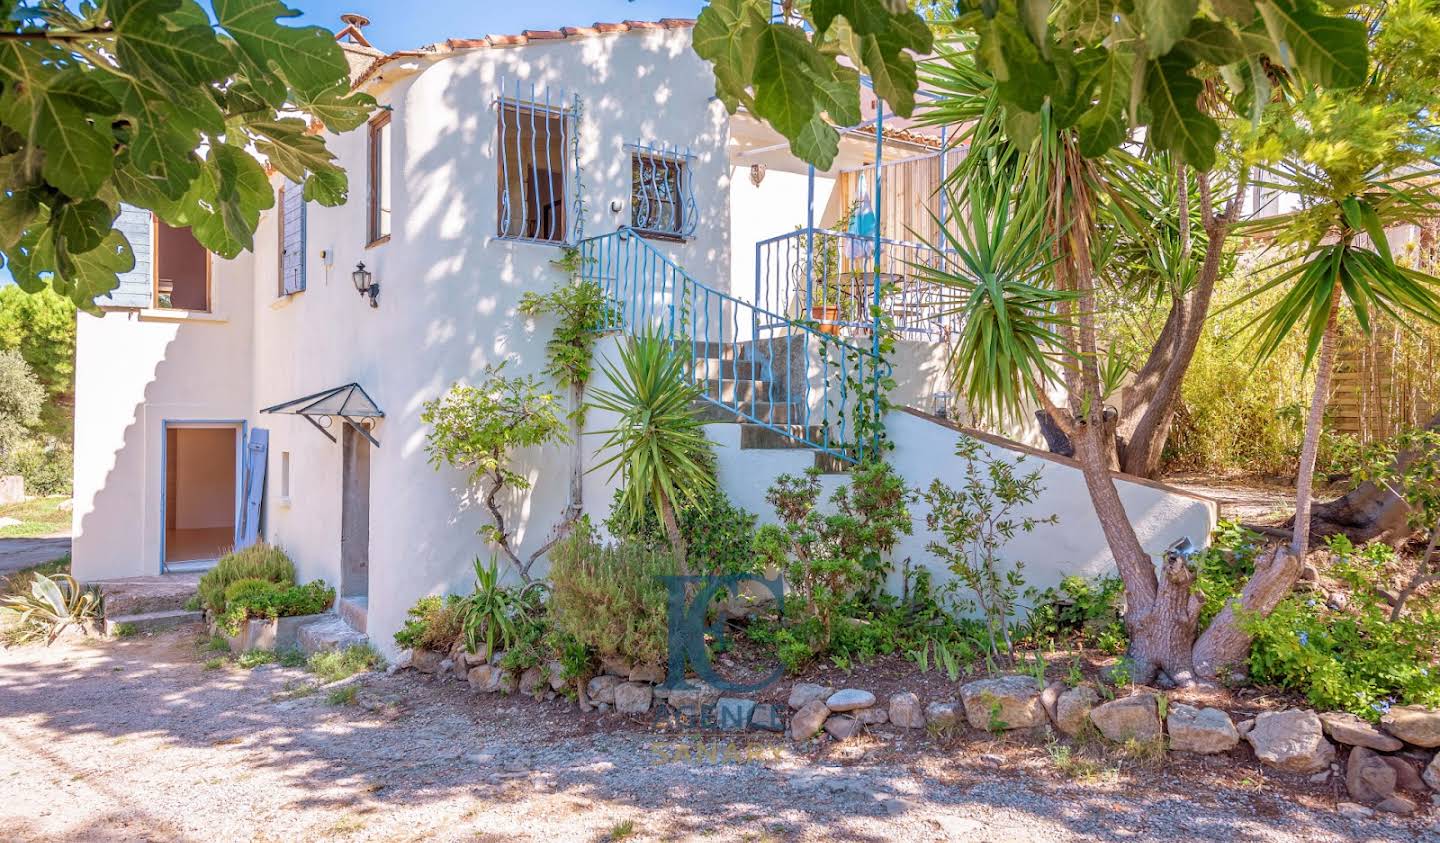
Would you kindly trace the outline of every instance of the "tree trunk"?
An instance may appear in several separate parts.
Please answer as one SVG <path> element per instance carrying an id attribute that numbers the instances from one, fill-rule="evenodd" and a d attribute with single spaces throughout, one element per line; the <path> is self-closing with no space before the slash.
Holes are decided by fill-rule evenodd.
<path id="1" fill-rule="evenodd" d="M 1170 558 L 1164 564 L 1155 599 L 1137 616 L 1132 629 L 1128 656 L 1131 662 L 1132 680 L 1138 683 L 1147 683 L 1158 676 L 1165 685 L 1189 686 L 1195 681 L 1192 654 L 1201 602 L 1192 589 L 1196 577 L 1187 560 L 1180 558 Z"/>
<path id="2" fill-rule="evenodd" d="M 1239 598 L 1227 604 L 1195 643 L 1193 653 L 1194 666 L 1198 675 L 1205 680 L 1216 680 L 1222 672 L 1243 666 L 1248 658 L 1251 638 L 1240 627 L 1241 616 L 1248 614 L 1269 614 L 1294 587 L 1302 568 L 1300 558 L 1293 555 L 1289 547 L 1277 546 L 1256 562 L 1255 571 L 1245 585 Z M 1236 611 L 1237 602 L 1241 611 Z"/>
<path id="3" fill-rule="evenodd" d="M 660 503 L 660 512 L 671 548 L 676 558 L 677 572 L 681 575 L 688 575 L 687 554 L 687 547 L 680 529 L 675 511 L 671 502 L 661 495 Z"/>
<path id="4" fill-rule="evenodd" d="M 1335 501 L 1314 506 L 1310 523 L 1313 537 L 1322 537 L 1342 533 L 1357 543 L 1379 540 L 1394 544 L 1404 541 L 1412 532 L 1408 523 L 1409 507 L 1401 498 L 1382 485 L 1366 482 Z M 1402 472 L 1417 455 L 1413 452 L 1403 452 L 1397 456 L 1396 470 Z M 1440 412 L 1425 425 L 1428 430 L 1440 430 Z"/>
<path id="5" fill-rule="evenodd" d="M 1328 402 L 1330 383 L 1337 343 L 1339 303 L 1343 290 L 1337 279 L 1331 297 L 1325 330 L 1319 352 L 1314 389 L 1297 476 L 1297 485 L 1295 527 L 1291 548 L 1292 555 L 1303 562 L 1308 552 L 1310 537 L 1310 516 L 1312 505 L 1313 482 L 1323 424 L 1324 409 Z"/>
<path id="6" fill-rule="evenodd" d="M 582 416 L 584 385 L 579 383 L 571 383 L 571 405 L 570 424 L 572 435 L 572 450 L 568 520 L 577 520 L 583 512 L 583 478 L 584 470 Z"/>

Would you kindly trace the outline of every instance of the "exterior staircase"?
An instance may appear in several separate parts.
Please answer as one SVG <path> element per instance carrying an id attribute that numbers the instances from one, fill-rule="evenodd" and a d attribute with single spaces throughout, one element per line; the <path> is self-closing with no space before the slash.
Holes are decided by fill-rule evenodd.
<path id="1" fill-rule="evenodd" d="M 105 635 L 113 636 L 119 634 L 154 633 L 193 623 L 203 623 L 204 617 L 202 612 L 185 608 L 198 594 L 199 573 L 178 573 L 158 576 L 131 577 L 96 581 L 89 583 L 100 591 L 103 599 Z"/>

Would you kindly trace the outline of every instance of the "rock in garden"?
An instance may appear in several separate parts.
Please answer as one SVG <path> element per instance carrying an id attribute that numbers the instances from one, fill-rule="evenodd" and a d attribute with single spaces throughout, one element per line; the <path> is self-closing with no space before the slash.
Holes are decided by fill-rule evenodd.
<path id="1" fill-rule="evenodd" d="M 1387 799 L 1395 793 L 1397 782 L 1396 771 L 1371 749 L 1364 747 L 1357 747 L 1352 750 L 1346 766 L 1346 786 L 1352 800 L 1364 804 L 1373 804 Z"/>
<path id="2" fill-rule="evenodd" d="M 1328 767 L 1335 755 L 1334 748 L 1324 736 L 1320 720 L 1312 711 L 1295 709 L 1276 712 L 1265 712 L 1256 716 L 1253 728 L 1244 736 L 1254 749 L 1257 758 L 1268 765 L 1293 773 L 1312 774 Z"/>
<path id="3" fill-rule="evenodd" d="M 1170 749 L 1201 754 L 1213 754 L 1227 752 L 1238 745 L 1240 737 L 1227 713 L 1216 708 L 1199 708 L 1184 704 L 1171 703 L 1165 724 L 1170 737 Z"/>
<path id="4" fill-rule="evenodd" d="M 1046 722 L 1046 715 L 1040 700 L 1041 685 L 1033 676 L 1011 675 L 969 682 L 961 687 L 961 699 L 968 722 L 974 728 L 986 730 L 1006 730 L 1030 728 L 1042 725 Z"/>
<path id="5" fill-rule="evenodd" d="M 916 694 L 909 692 L 903 692 L 892 695 L 889 699 L 889 721 L 898 728 L 913 729 L 924 728 L 926 722 L 925 713 Z"/>
<path id="6" fill-rule="evenodd" d="M 1417 809 L 1417 805 L 1412 801 L 1404 796 L 1394 795 L 1382 801 L 1375 806 L 1375 811 L 1403 816 L 1407 816 L 1414 813 Z"/>
<path id="7" fill-rule="evenodd" d="M 864 725 L 855 717 L 848 715 L 834 715 L 825 720 L 824 730 L 837 740 L 845 740 L 859 733 Z"/>
<path id="8" fill-rule="evenodd" d="M 889 715 L 885 707 L 874 706 L 874 707 L 856 710 L 850 713 L 865 726 L 883 725 L 889 722 Z"/>
<path id="9" fill-rule="evenodd" d="M 1061 693 L 1055 701 L 1054 722 L 1061 733 L 1073 737 L 1081 733 L 1088 725 L 1090 712 L 1100 701 L 1099 695 L 1093 687 L 1087 684 L 1072 688 Z"/>
<path id="10" fill-rule="evenodd" d="M 531 696 L 535 696 L 545 683 L 544 671 L 539 666 L 533 666 L 523 671 L 518 680 L 518 689 L 520 693 Z"/>
<path id="11" fill-rule="evenodd" d="M 1346 817 L 1352 819 L 1367 819 L 1373 817 L 1374 811 L 1368 807 L 1352 802 L 1342 802 L 1337 805 L 1337 812 Z"/>
<path id="12" fill-rule="evenodd" d="M 1056 706 L 1059 696 L 1067 690 L 1067 686 L 1064 682 L 1056 681 L 1046 686 L 1041 693 L 1040 698 L 1042 706 L 1053 723 L 1056 715 Z"/>
<path id="13" fill-rule="evenodd" d="M 801 707 L 791 718 L 791 737 L 797 740 L 808 740 L 820 731 L 830 714 L 830 710 L 821 699 L 812 699 Z"/>
<path id="14" fill-rule="evenodd" d="M 634 682 L 625 682 L 614 687 L 612 694 L 616 711 L 621 714 L 632 715 L 637 715 L 647 713 L 652 705 L 653 689 L 648 683 Z"/>
<path id="15" fill-rule="evenodd" d="M 588 698 L 592 704 L 613 704 L 615 700 L 615 688 L 624 681 L 618 676 L 606 674 L 594 677 L 588 683 L 586 689 Z"/>
<path id="16" fill-rule="evenodd" d="M 749 725 L 751 729 L 772 732 L 784 732 L 785 728 L 784 716 L 785 712 L 779 704 L 764 703 L 756 705 L 750 716 Z"/>
<path id="17" fill-rule="evenodd" d="M 486 693 L 494 693 L 500 690 L 502 678 L 505 673 L 497 666 L 483 663 L 467 672 L 467 680 L 471 688 L 476 691 Z"/>
<path id="18" fill-rule="evenodd" d="M 1146 743 L 1158 740 L 1162 737 L 1162 728 L 1158 713 L 1158 705 L 1154 694 L 1140 693 L 1132 696 L 1111 701 L 1093 708 L 1089 713 L 1089 718 L 1104 737 L 1113 742 L 1122 743 L 1133 740 Z"/>
<path id="19" fill-rule="evenodd" d="M 1440 752 L 1435 757 L 1426 768 L 1422 777 L 1425 783 L 1433 790 L 1440 791 Z"/>
<path id="20" fill-rule="evenodd" d="M 435 651 L 421 649 L 413 651 L 411 659 L 411 666 L 416 670 L 423 673 L 434 673 L 439 670 L 442 662 L 446 660 L 444 655 Z"/>
<path id="21" fill-rule="evenodd" d="M 1365 747 L 1381 752 L 1395 752 L 1403 748 L 1403 742 L 1384 733 L 1371 724 L 1355 715 L 1345 712 L 1326 712 L 1318 715 L 1321 721 L 1324 733 L 1336 742 L 1352 746 Z"/>
<path id="22" fill-rule="evenodd" d="M 721 695 L 719 690 L 698 679 L 687 679 L 686 684 L 690 686 L 688 689 L 676 688 L 669 689 L 667 701 L 671 707 L 688 715 L 699 715 L 704 707 L 714 705 Z"/>
<path id="23" fill-rule="evenodd" d="M 952 702 L 948 703 L 934 702 L 926 706 L 925 713 L 926 725 L 940 728 L 947 728 L 957 724 L 959 717 L 959 704 Z"/>
<path id="24" fill-rule="evenodd" d="M 715 703 L 715 715 L 716 724 L 723 731 L 743 731 L 748 728 L 753 714 L 756 708 L 755 701 L 741 698 L 721 697 Z"/>
<path id="25" fill-rule="evenodd" d="M 799 710 L 813 700 L 825 700 L 835 693 L 834 688 L 811 683 L 799 683 L 793 687 L 789 696 L 788 703 L 792 710 Z"/>
<path id="26" fill-rule="evenodd" d="M 1242 737 L 1248 734 L 1253 728 L 1255 724 L 1255 718 L 1247 718 L 1241 720 L 1236 723 L 1236 727 L 1237 731 Z"/>
<path id="27" fill-rule="evenodd" d="M 843 689 L 831 695 L 826 700 L 826 705 L 833 712 L 846 712 L 870 707 L 874 705 L 876 701 L 875 695 L 868 691 L 856 689 Z"/>
<path id="28" fill-rule="evenodd" d="M 628 660 L 614 656 L 610 657 L 603 657 L 601 660 L 602 672 L 607 675 L 617 676 L 627 680 L 633 667 Z"/>
<path id="29" fill-rule="evenodd" d="M 499 684 L 498 690 L 504 694 L 513 694 L 517 691 L 518 685 L 518 675 L 513 671 L 505 670 L 497 666 L 496 669 L 500 671 Z"/>
<path id="30" fill-rule="evenodd" d="M 664 680 L 666 671 L 664 666 L 658 665 L 637 665 L 631 668 L 628 678 L 633 682 L 647 682 L 653 684 L 658 684 Z"/>
<path id="31" fill-rule="evenodd" d="M 1381 717 L 1381 726 L 1392 735 L 1407 743 L 1426 748 L 1440 747 L 1440 711 L 1416 705 L 1393 707 Z"/>
<path id="32" fill-rule="evenodd" d="M 557 660 L 552 660 L 546 664 L 545 668 L 549 683 L 553 691 L 559 691 L 566 687 L 567 681 L 564 677 L 564 667 L 562 663 Z"/>

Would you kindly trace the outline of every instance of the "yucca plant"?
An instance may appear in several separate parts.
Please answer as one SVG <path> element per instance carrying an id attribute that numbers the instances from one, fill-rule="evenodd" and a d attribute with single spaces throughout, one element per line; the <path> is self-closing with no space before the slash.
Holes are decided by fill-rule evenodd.
<path id="1" fill-rule="evenodd" d="M 516 637 L 515 619 L 516 600 L 510 590 L 501 585 L 497 560 L 493 556 L 487 566 L 478 556 L 473 563 L 476 578 L 473 592 L 463 600 L 461 610 L 463 636 L 467 650 L 472 653 L 483 653 L 486 658 L 493 656 L 497 649 L 508 648 Z M 480 651 L 482 641 L 485 649 Z"/>
<path id="2" fill-rule="evenodd" d="M 0 603 L 0 610 L 10 616 L 11 625 L 6 635 L 15 643 L 25 643 L 44 639 L 47 646 L 55 641 L 64 630 L 73 625 L 85 625 L 100 615 L 101 597 L 95 590 L 82 588 L 72 576 L 62 573 L 50 577 L 36 573 L 29 593 L 5 597 Z"/>
<path id="3" fill-rule="evenodd" d="M 681 572 L 686 572 L 686 549 L 677 514 L 677 508 L 703 500 L 715 487 L 713 451 L 694 406 L 701 393 L 688 375 L 686 363 L 668 340 L 649 332 L 629 340 L 620 350 L 620 366 L 605 363 L 602 367 L 614 390 L 596 390 L 589 406 L 618 415 L 615 427 L 598 432 L 609 437 L 602 448 L 611 452 L 608 458 L 590 470 L 613 464 L 612 477 L 619 475 L 624 483 L 622 516 L 635 525 L 642 521 L 649 502 L 660 515 Z"/>

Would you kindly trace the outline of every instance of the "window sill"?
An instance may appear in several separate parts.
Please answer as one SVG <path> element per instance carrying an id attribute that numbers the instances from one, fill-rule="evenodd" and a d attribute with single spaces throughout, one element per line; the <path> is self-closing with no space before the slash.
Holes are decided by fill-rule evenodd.
<path id="1" fill-rule="evenodd" d="M 573 245 L 567 241 L 549 240 L 516 236 L 496 235 L 493 240 L 500 243 L 518 244 L 557 248 L 564 248 Z"/>
<path id="2" fill-rule="evenodd" d="M 652 231 L 632 228 L 633 231 L 644 239 L 678 243 L 685 243 L 695 238 L 693 235 L 687 235 L 664 232 Z"/>
<path id="3" fill-rule="evenodd" d="M 370 241 L 365 247 L 367 250 L 379 246 L 383 245 L 389 242 L 391 238 L 390 233 Z"/>
<path id="4" fill-rule="evenodd" d="M 281 310 L 291 305 L 300 296 L 305 292 L 303 289 L 293 293 L 278 296 L 268 304 L 270 310 Z"/>
<path id="5" fill-rule="evenodd" d="M 138 318 L 142 321 L 213 323 L 223 323 L 228 322 L 228 317 L 211 312 L 160 308 L 141 308 L 138 313 Z"/>
<path id="6" fill-rule="evenodd" d="M 288 509 L 292 507 L 292 499 L 287 496 L 280 496 L 276 502 L 279 507 Z"/>

